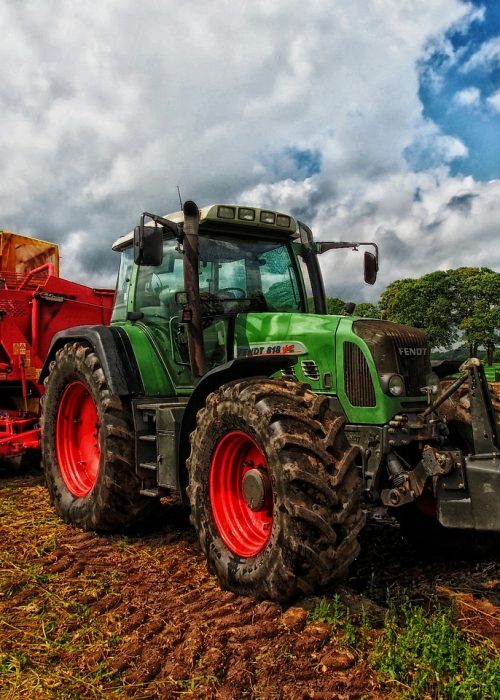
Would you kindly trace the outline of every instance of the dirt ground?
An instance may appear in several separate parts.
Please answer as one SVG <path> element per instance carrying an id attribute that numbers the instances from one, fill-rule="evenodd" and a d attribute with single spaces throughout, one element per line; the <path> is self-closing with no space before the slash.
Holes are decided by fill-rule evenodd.
<path id="1" fill-rule="evenodd" d="M 424 560 L 401 537 L 398 525 L 380 511 L 372 513 L 362 539 L 362 553 L 337 593 L 349 608 L 354 622 L 369 623 L 362 652 L 352 648 L 330 624 L 311 621 L 307 613 L 320 599 L 302 599 L 286 610 L 270 602 L 259 603 L 220 590 L 215 579 L 209 575 L 184 513 L 176 505 L 166 506 L 162 530 L 133 536 L 100 536 L 65 525 L 54 516 L 39 472 L 22 476 L 0 471 L 0 535 L 2 546 L 0 573 L 0 698 L 219 698 L 223 699 L 256 698 L 269 699 L 386 698 L 396 691 L 381 684 L 369 665 L 367 651 L 383 625 L 387 593 L 403 590 L 414 600 L 456 600 L 459 624 L 472 636 L 487 637 L 500 646 L 500 565 L 494 551 L 485 551 L 478 559 Z"/>

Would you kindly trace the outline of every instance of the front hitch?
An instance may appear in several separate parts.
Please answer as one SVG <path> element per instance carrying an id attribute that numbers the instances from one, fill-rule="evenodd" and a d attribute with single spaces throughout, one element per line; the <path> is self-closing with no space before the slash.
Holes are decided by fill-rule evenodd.
<path id="1" fill-rule="evenodd" d="M 477 358 L 471 358 L 459 368 L 464 373 L 421 414 L 417 422 L 423 427 L 428 417 L 439 409 L 443 403 L 459 390 L 464 383 L 468 381 L 470 404 L 470 437 L 467 441 L 467 453 L 458 449 L 438 449 L 428 444 L 423 447 L 421 460 L 413 470 L 398 466 L 394 458 L 388 465 L 392 487 L 383 491 L 381 497 L 385 505 L 399 508 L 422 496 L 431 479 L 436 501 L 437 518 L 442 525 L 449 528 L 470 529 L 500 532 L 500 439 L 491 397 L 483 366 Z"/>

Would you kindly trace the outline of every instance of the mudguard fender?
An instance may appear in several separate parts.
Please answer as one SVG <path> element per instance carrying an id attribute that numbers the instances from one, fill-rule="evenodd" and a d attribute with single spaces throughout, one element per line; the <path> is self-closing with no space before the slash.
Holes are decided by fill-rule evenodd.
<path id="1" fill-rule="evenodd" d="M 108 386 L 112 393 L 123 396 L 140 394 L 144 391 L 138 367 L 128 337 L 123 329 L 117 327 L 84 325 L 70 328 L 55 334 L 52 341 L 38 381 L 42 384 L 49 371 L 50 364 L 61 347 L 70 342 L 80 342 L 89 345 L 96 352 L 105 375 Z"/>

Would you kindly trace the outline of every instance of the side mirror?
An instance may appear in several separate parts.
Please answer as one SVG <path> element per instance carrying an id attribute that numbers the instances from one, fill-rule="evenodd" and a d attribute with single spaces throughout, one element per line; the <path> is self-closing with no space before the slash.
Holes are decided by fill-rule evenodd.
<path id="1" fill-rule="evenodd" d="M 364 255 L 364 279 L 366 283 L 372 285 L 376 282 L 378 269 L 378 264 L 377 257 L 372 253 L 367 251 Z"/>
<path id="2" fill-rule="evenodd" d="M 163 227 L 155 225 L 149 226 L 144 226 L 144 218 L 142 218 L 140 225 L 135 227 L 133 240 L 134 242 L 134 262 L 139 265 L 148 266 L 158 266 L 162 263 L 163 255 Z"/>

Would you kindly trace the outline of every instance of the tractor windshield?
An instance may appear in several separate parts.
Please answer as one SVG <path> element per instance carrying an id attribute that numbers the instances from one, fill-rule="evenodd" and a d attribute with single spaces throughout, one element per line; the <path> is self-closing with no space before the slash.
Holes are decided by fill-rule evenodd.
<path id="1" fill-rule="evenodd" d="M 206 237 L 199 235 L 199 282 L 202 313 L 209 316 L 257 311 L 297 312 L 306 310 L 304 296 L 298 278 L 298 273 L 292 253 L 287 242 L 273 240 L 245 239 L 234 236 Z M 177 249 L 177 241 L 168 238 L 164 243 L 163 263 L 157 267 L 140 267 L 138 271 L 134 308 L 147 316 L 162 317 L 169 320 L 179 312 L 175 300 L 175 293 L 184 289 L 182 256 Z"/>

